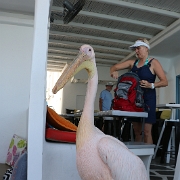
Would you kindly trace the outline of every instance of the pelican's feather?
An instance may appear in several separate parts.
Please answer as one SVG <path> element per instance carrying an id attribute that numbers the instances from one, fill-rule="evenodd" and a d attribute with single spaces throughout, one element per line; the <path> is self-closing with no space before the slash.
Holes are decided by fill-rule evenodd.
<path id="1" fill-rule="evenodd" d="M 98 151 L 100 156 L 102 160 L 108 167 L 111 173 L 113 179 L 118 180 L 122 179 L 123 180 L 148 180 L 148 178 L 145 167 L 142 161 L 139 157 L 134 155 L 123 143 L 118 140 L 114 138 L 109 136 L 104 136 L 106 137 L 101 138 L 97 146 Z"/>

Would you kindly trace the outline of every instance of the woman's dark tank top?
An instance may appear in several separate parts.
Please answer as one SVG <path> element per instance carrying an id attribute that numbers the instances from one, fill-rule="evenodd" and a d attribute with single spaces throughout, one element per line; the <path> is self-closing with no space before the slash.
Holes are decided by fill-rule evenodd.
<path id="1" fill-rule="evenodd" d="M 146 110 L 148 113 L 148 118 L 146 119 L 146 123 L 151 123 L 151 124 L 155 123 L 156 119 L 156 113 L 155 115 L 156 105 L 156 91 L 155 89 L 147 88 L 142 88 L 144 92 L 144 101 L 146 105 L 147 105 Z M 143 66 L 138 68 L 136 65 L 138 61 L 138 60 L 135 61 L 133 66 L 131 70 L 133 72 L 137 73 L 139 77 L 141 80 L 145 80 L 149 82 L 150 83 L 154 83 L 156 78 L 156 75 L 152 74 L 152 72 L 150 70 L 151 62 L 152 62 L 154 58 L 147 63 L 147 64 Z"/>

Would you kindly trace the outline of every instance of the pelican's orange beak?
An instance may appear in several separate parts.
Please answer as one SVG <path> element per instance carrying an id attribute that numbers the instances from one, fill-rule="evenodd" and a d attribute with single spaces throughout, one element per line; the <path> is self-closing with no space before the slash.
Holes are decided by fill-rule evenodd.
<path id="1" fill-rule="evenodd" d="M 72 62 L 64 71 L 56 83 L 53 89 L 52 90 L 52 91 L 55 95 L 59 90 L 63 88 L 68 81 L 76 74 L 81 70 L 83 69 L 87 69 L 87 70 L 92 72 L 91 66 L 92 67 L 93 67 L 92 64 L 91 58 L 80 49 L 80 51 L 78 55 Z"/>

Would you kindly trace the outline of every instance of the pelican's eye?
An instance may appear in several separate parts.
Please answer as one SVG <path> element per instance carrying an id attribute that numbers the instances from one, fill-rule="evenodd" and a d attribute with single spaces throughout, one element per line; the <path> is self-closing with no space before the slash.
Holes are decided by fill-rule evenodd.
<path id="1" fill-rule="evenodd" d="M 91 49 L 88 50 L 91 51 Z"/>

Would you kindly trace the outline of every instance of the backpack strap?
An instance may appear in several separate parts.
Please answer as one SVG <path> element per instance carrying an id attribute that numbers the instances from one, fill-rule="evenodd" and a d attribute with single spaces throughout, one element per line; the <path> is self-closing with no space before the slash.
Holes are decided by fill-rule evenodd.
<path id="1" fill-rule="evenodd" d="M 154 58 L 152 58 L 148 63 L 149 64 L 147 64 L 150 68 L 152 60 L 154 60 Z"/>

